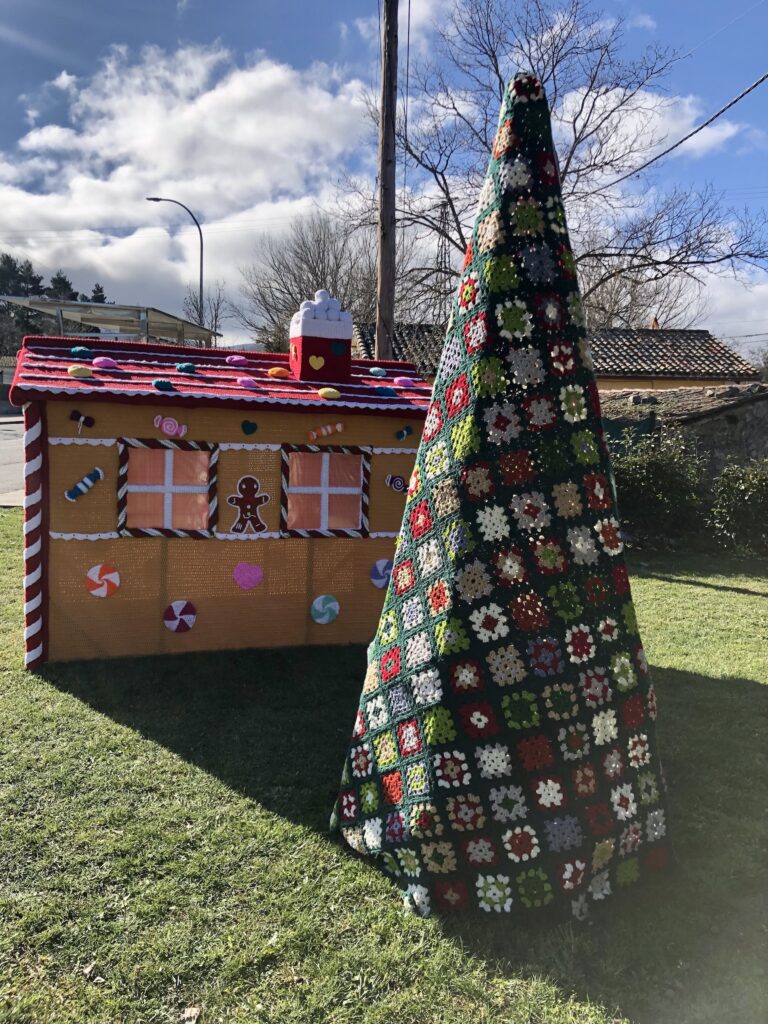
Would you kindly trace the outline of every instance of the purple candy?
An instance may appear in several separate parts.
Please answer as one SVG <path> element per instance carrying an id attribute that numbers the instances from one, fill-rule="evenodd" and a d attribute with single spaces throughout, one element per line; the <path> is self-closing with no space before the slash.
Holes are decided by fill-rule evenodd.
<path id="1" fill-rule="evenodd" d="M 92 360 L 92 365 L 100 369 L 113 369 L 117 368 L 117 364 L 115 360 L 110 357 L 97 357 Z"/>
<path id="2" fill-rule="evenodd" d="M 248 361 L 247 357 L 240 355 L 233 354 L 226 357 L 225 361 L 228 365 L 237 366 L 243 366 L 248 365 Z"/>
<path id="3" fill-rule="evenodd" d="M 401 387 L 411 387 L 415 386 L 415 381 L 411 378 L 403 376 L 395 377 L 393 382 L 396 386 Z"/>
<path id="4" fill-rule="evenodd" d="M 238 377 L 237 380 L 237 384 L 242 387 L 248 389 L 259 389 L 261 385 L 254 379 L 250 377 Z"/>

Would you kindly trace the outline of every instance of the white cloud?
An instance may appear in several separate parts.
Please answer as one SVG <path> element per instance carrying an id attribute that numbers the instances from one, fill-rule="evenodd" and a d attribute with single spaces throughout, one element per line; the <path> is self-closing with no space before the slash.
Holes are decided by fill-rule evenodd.
<path id="1" fill-rule="evenodd" d="M 650 30 L 655 30 L 657 26 L 655 19 L 651 15 L 641 13 L 630 18 L 627 23 L 628 28 L 634 28 Z"/>
<path id="2" fill-rule="evenodd" d="M 614 118 L 611 124 L 606 126 L 611 146 L 623 153 L 633 151 L 639 154 L 633 164 L 637 166 L 686 135 L 707 116 L 700 101 L 696 96 L 667 96 L 648 90 L 641 90 L 634 98 L 634 102 L 623 109 L 620 117 Z M 746 144 L 749 125 L 723 117 L 698 133 L 671 154 L 669 160 L 690 157 L 698 159 L 722 148 L 724 144 L 737 136 L 743 136 Z M 562 121 L 573 115 L 581 107 L 583 95 L 582 90 L 573 90 L 564 97 L 553 117 L 555 135 L 563 131 Z M 614 93 L 606 93 L 602 101 L 606 109 L 616 101 Z M 565 125 L 565 134 L 570 135 L 570 129 Z"/>
<path id="3" fill-rule="evenodd" d="M 736 348 L 744 355 L 759 347 L 765 348 L 768 344 L 768 282 L 763 274 L 755 272 L 737 280 L 726 274 L 710 274 L 705 276 L 705 295 L 707 302 L 708 312 L 701 325 Z M 745 335 L 761 335 L 763 337 L 745 337 Z"/>
<path id="4" fill-rule="evenodd" d="M 209 280 L 226 278 L 234 290 L 239 282 L 238 266 L 249 260 L 256 233 L 283 227 L 297 211 L 305 212 L 328 199 L 327 188 L 356 157 L 356 144 L 367 129 L 360 82 L 341 80 L 335 69 L 321 64 L 301 71 L 259 55 L 238 65 L 225 48 L 188 46 L 171 53 L 152 47 L 133 57 L 124 47 L 113 48 L 91 79 L 58 78 L 67 101 L 67 118 L 32 128 L 19 140 L 17 153 L 0 153 L 0 203 L 3 209 L 3 245 L 29 257 L 46 273 L 64 265 L 82 290 L 101 279 L 111 298 L 179 309 L 186 281 L 195 277 L 197 234 L 183 212 L 169 204 L 147 205 L 145 195 L 167 195 L 188 204 L 203 222 L 206 242 L 206 275 Z"/>
<path id="5" fill-rule="evenodd" d="M 67 72 L 66 70 L 62 70 L 59 75 L 47 84 L 65 93 L 73 93 L 77 80 L 77 76 Z"/>
<path id="6" fill-rule="evenodd" d="M 358 18 L 354 20 L 354 25 L 364 43 L 372 48 L 378 46 L 379 40 L 379 24 L 377 16 L 370 16 L 362 18 Z"/>

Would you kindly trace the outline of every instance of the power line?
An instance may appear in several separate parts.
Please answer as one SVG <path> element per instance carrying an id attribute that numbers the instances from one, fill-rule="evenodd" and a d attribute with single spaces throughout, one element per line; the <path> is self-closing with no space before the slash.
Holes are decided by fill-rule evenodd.
<path id="1" fill-rule="evenodd" d="M 131 225 L 100 225 L 92 227 L 52 228 L 45 228 L 5 231 L 0 231 L 0 245 L 6 240 L 25 239 L 34 236 L 35 240 L 45 241 L 51 237 L 77 235 L 103 235 L 113 233 L 119 238 L 133 236 L 136 232 L 164 234 L 173 233 L 170 227 L 157 226 Z M 210 222 L 202 224 L 206 232 L 228 233 L 242 231 L 248 231 L 270 223 L 291 223 L 297 219 L 307 218 L 318 212 L 329 217 L 343 219 L 340 215 L 324 209 L 313 210 L 247 220 L 240 220 L 232 224 L 224 222 Z M 175 232 L 181 234 L 192 229 L 185 226 Z M 126 235 L 116 235 L 123 231 Z"/>
<path id="2" fill-rule="evenodd" d="M 741 13 L 734 17 L 724 25 L 717 29 L 698 43 L 681 58 L 682 60 L 686 59 L 708 42 L 715 38 L 738 21 L 765 3 L 765 0 L 756 0 L 758 1 Z"/>
<path id="3" fill-rule="evenodd" d="M 636 175 L 676 149 L 707 127 L 768 79 L 768 71 L 704 122 L 675 143 L 647 161 L 639 167 L 627 173 L 604 187 L 610 188 Z"/>

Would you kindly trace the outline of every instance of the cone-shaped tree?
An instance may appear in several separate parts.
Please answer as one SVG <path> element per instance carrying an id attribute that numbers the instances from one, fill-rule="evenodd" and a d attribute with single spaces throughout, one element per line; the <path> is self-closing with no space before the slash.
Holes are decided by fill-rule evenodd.
<path id="1" fill-rule="evenodd" d="M 332 824 L 355 851 L 376 855 L 420 913 L 476 909 L 534 915 L 547 906 L 585 917 L 589 907 L 668 860 L 662 777 L 654 740 L 655 699 L 639 638 L 623 559 L 611 473 L 562 203 L 547 104 L 539 81 L 519 74 L 506 90 L 494 146 L 412 477 L 390 583 L 375 638 Z"/>

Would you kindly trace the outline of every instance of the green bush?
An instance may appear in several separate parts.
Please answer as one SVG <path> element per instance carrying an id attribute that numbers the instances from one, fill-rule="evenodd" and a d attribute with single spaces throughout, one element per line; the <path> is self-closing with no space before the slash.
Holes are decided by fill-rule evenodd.
<path id="1" fill-rule="evenodd" d="M 701 524 L 705 505 L 706 484 L 705 463 L 690 441 L 673 427 L 664 427 L 652 433 L 642 435 L 632 428 L 625 430 L 620 439 L 612 444 L 612 458 L 621 521 L 630 540 L 634 539 L 642 543 L 663 544 L 667 541 L 693 534 Z"/>
<path id="2" fill-rule="evenodd" d="M 712 504 L 707 519 L 707 524 L 719 545 L 738 552 L 761 553 L 768 552 L 768 458 L 754 461 L 742 466 L 738 465 L 726 466 L 714 483 Z"/>

